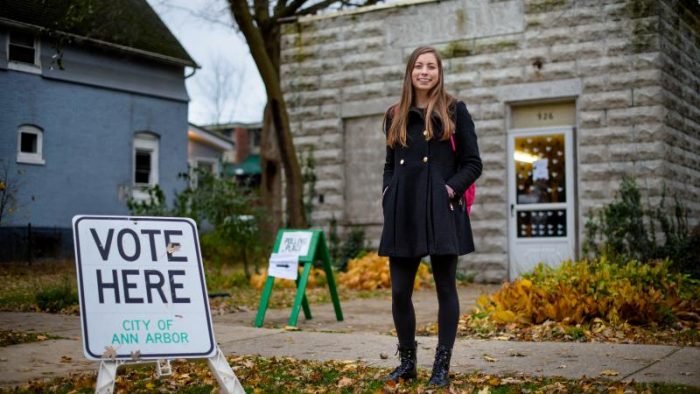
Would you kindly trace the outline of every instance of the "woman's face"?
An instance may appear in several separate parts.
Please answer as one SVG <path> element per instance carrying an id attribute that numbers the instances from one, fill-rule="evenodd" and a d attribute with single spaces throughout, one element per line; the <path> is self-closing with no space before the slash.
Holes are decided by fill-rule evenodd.
<path id="1" fill-rule="evenodd" d="M 422 91 L 426 93 L 436 86 L 439 80 L 439 73 L 440 73 L 436 56 L 432 53 L 425 53 L 418 56 L 412 71 L 412 82 L 413 86 L 416 91 Z"/>

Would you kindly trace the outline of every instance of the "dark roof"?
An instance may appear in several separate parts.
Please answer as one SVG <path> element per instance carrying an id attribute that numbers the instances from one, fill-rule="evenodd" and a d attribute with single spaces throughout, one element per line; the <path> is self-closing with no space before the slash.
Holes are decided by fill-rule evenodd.
<path id="1" fill-rule="evenodd" d="M 186 65 L 196 67 L 196 63 L 145 0 L 0 0 L 0 23 L 3 19 L 54 31 L 68 33 L 77 36 L 112 44 L 148 54 L 161 55 L 154 57 L 162 58 Z"/>

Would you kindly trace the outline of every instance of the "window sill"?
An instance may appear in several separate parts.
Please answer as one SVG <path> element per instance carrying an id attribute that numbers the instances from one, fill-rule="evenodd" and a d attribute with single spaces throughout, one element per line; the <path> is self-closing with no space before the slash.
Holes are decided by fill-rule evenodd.
<path id="1" fill-rule="evenodd" d="M 41 165 L 45 165 L 45 160 L 41 157 L 40 156 L 36 156 L 22 155 L 18 154 L 16 161 L 17 163 L 26 164 Z"/>
<path id="2" fill-rule="evenodd" d="M 41 74 L 41 67 L 37 65 L 32 65 L 27 63 L 23 63 L 12 61 L 8 61 L 7 66 L 8 69 L 18 71 L 39 75 Z"/>
<path id="3" fill-rule="evenodd" d="M 131 194 L 133 199 L 139 202 L 146 202 L 151 200 L 151 196 L 149 194 L 147 190 L 150 186 L 151 187 L 155 185 L 147 185 L 139 184 L 139 185 L 133 185 Z"/>

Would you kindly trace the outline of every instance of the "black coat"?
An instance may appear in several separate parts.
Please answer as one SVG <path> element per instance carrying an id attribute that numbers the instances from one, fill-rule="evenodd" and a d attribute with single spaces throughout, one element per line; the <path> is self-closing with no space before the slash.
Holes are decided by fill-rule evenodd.
<path id="1" fill-rule="evenodd" d="M 379 249 L 379 255 L 397 257 L 422 257 L 428 255 L 462 255 L 475 251 L 471 228 L 463 196 L 467 188 L 476 181 L 483 171 L 473 122 L 465 104 L 459 101 L 449 109 L 455 123 L 455 133 L 456 153 L 452 148 L 450 140 L 441 141 L 442 125 L 436 114 L 432 114 L 434 137 L 427 142 L 424 135 L 424 110 L 411 108 L 407 125 L 407 148 L 399 145 L 393 148 L 387 145 L 382 190 L 386 190 L 382 200 L 384 223 Z M 449 199 L 445 185 L 449 185 L 455 192 L 455 198 Z M 387 116 L 386 133 L 391 123 L 391 117 Z"/>

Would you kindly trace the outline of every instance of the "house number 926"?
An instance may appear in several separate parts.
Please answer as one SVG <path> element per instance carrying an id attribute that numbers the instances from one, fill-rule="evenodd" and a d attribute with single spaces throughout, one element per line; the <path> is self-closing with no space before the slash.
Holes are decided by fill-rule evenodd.
<path id="1" fill-rule="evenodd" d="M 538 120 L 553 120 L 553 113 L 551 112 L 538 112 Z"/>

